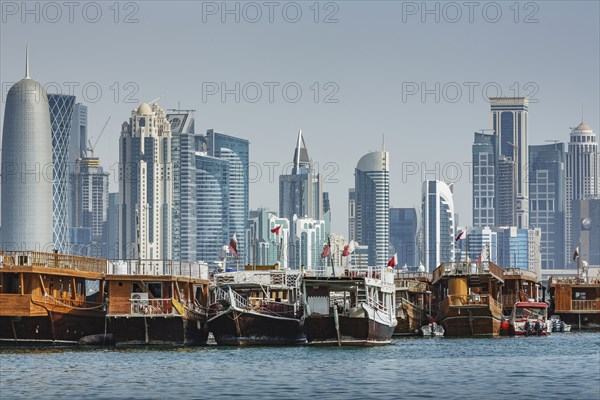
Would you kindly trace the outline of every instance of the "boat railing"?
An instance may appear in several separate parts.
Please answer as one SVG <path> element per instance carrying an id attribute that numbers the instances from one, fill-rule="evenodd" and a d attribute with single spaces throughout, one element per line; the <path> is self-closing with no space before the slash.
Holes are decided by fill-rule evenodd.
<path id="1" fill-rule="evenodd" d="M 447 303 L 451 306 L 459 306 L 482 305 L 489 305 L 501 309 L 502 307 L 501 303 L 494 299 L 491 295 L 487 294 L 472 294 L 468 295 L 448 295 L 448 297 L 441 302 L 443 303 Z"/>
<path id="2" fill-rule="evenodd" d="M 600 311 L 600 300 L 573 300 L 571 301 L 572 305 L 571 309 L 574 311 Z"/>
<path id="3" fill-rule="evenodd" d="M 382 301 L 378 300 L 375 299 L 370 296 L 368 296 L 367 300 L 367 304 L 374 309 L 385 313 L 389 313 L 390 312 L 389 308 L 385 306 L 385 305 Z"/>
<path id="4" fill-rule="evenodd" d="M 455 276 L 474 275 L 491 274 L 502 280 L 504 275 L 504 270 L 493 263 L 488 261 L 484 261 L 480 262 L 451 262 L 442 264 L 433 271 L 432 276 L 432 281 L 435 282 L 443 276 Z"/>
<path id="5" fill-rule="evenodd" d="M 173 303 L 171 298 L 155 299 L 146 299 L 130 298 L 130 314 L 139 316 L 144 315 L 165 315 L 174 314 L 174 310 Z"/>
<path id="6" fill-rule="evenodd" d="M 337 266 L 333 267 L 329 266 L 321 266 L 314 268 L 305 270 L 304 275 L 308 277 L 343 277 L 360 278 L 367 277 L 379 279 L 381 276 L 382 267 L 366 266 Z"/>
<path id="7" fill-rule="evenodd" d="M 431 281 L 432 275 L 431 273 L 425 272 L 411 272 L 400 270 L 395 270 L 395 278 L 398 280 L 418 280 L 422 279 L 424 280 Z"/>
<path id="8" fill-rule="evenodd" d="M 200 262 L 188 262 L 173 260 L 148 260 L 144 259 L 136 260 L 131 259 L 129 260 L 112 260 L 108 262 L 106 273 L 109 275 L 121 275 L 164 276 L 172 276 L 202 279 L 208 279 L 209 275 L 208 270 L 208 264 Z"/>
<path id="9" fill-rule="evenodd" d="M 427 289 L 427 284 L 424 282 L 419 281 L 415 280 L 396 280 L 395 284 L 397 289 L 407 289 L 412 290 L 418 292 L 425 292 Z"/>
<path id="10" fill-rule="evenodd" d="M 104 259 L 54 253 L 37 252 L 29 251 L 0 251 L 0 268 L 8 268 L 22 266 L 66 269 L 89 272 L 104 273 L 107 267 L 107 261 Z"/>
<path id="11" fill-rule="evenodd" d="M 249 308 L 248 300 L 241 295 L 230 288 L 230 293 L 231 297 L 230 297 L 232 305 L 233 305 L 240 308 Z"/>
<path id="12" fill-rule="evenodd" d="M 215 302 L 222 301 L 230 301 L 229 293 L 225 290 L 219 287 L 216 287 L 213 292 L 214 296 Z"/>
<path id="13" fill-rule="evenodd" d="M 32 302 L 48 304 L 70 308 L 86 310 L 97 309 L 101 309 L 104 304 L 100 303 L 87 301 L 84 299 L 60 298 L 54 297 L 47 294 L 45 295 L 31 295 Z"/>

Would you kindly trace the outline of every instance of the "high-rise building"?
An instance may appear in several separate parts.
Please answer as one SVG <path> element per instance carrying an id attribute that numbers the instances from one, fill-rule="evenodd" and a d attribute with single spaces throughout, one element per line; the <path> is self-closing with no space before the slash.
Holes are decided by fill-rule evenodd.
<path id="1" fill-rule="evenodd" d="M 329 196 L 329 192 L 323 192 L 323 213 L 326 213 L 330 211 L 331 209 L 330 199 Z"/>
<path id="2" fill-rule="evenodd" d="M 566 159 L 566 242 L 568 247 L 567 254 L 572 254 L 579 241 L 579 237 L 574 234 L 573 229 L 574 223 L 572 219 L 573 211 L 573 203 L 578 200 L 592 198 L 600 196 L 600 154 L 599 147 L 596 135 L 588 125 L 582 122 L 571 131 Z"/>
<path id="3" fill-rule="evenodd" d="M 490 98 L 492 126 L 498 141 L 498 161 L 502 157 L 515 162 L 512 178 L 512 183 L 514 200 L 509 200 L 511 196 L 504 196 L 496 198 L 496 206 L 502 214 L 504 210 L 514 207 L 513 213 L 513 221 L 508 225 L 515 225 L 522 228 L 529 227 L 528 214 L 529 201 L 527 180 L 528 158 L 528 99 L 523 97 L 498 97 Z M 503 171 L 499 170 L 500 177 L 504 176 Z M 496 226 L 504 222 L 496 220 Z"/>
<path id="4" fill-rule="evenodd" d="M 288 255 L 290 235 L 290 222 L 285 218 L 281 218 L 265 209 L 250 211 L 246 241 L 248 245 L 246 255 L 247 255 L 246 264 L 251 265 L 275 265 L 277 262 L 281 268 L 288 268 Z M 271 232 L 278 227 L 278 232 Z"/>
<path id="5" fill-rule="evenodd" d="M 356 193 L 354 188 L 350 188 L 348 192 L 348 241 L 356 240 Z"/>
<path id="6" fill-rule="evenodd" d="M 321 266 L 325 266 L 328 262 L 329 258 L 321 258 L 324 244 L 328 243 L 328 236 L 329 228 L 327 220 L 317 220 L 310 218 L 300 218 L 294 215 L 291 232 L 289 255 L 289 260 L 290 268 L 296 269 L 305 268 L 315 268 Z"/>
<path id="7" fill-rule="evenodd" d="M 591 266 L 596 267 L 600 267 L 600 197 L 592 199 L 578 200 L 573 201 L 573 210 L 572 227 L 573 237 L 578 239 L 576 246 L 579 246 L 579 253 L 582 261 L 586 261 Z M 572 252 L 569 256 L 573 256 Z"/>
<path id="8" fill-rule="evenodd" d="M 204 152 L 200 152 L 195 156 L 196 176 L 196 254 L 197 260 L 206 262 L 213 268 L 220 262 L 221 250 L 223 246 L 228 244 L 231 238 L 228 218 L 230 198 L 228 180 L 228 162 L 219 158 L 210 156 Z M 238 253 L 238 258 L 228 260 L 234 265 L 239 264 L 240 260 L 244 261 Z M 240 237 L 236 235 L 239 244 Z"/>
<path id="9" fill-rule="evenodd" d="M 75 199 L 77 195 L 75 186 L 76 176 L 76 167 L 78 161 L 88 156 L 87 145 L 88 141 L 88 111 L 86 106 L 79 103 L 75 103 L 73 109 L 69 139 L 68 162 L 68 172 L 69 176 L 68 191 L 68 214 L 69 230 L 73 225 L 73 221 L 75 220 L 77 211 L 75 205 Z M 93 154 L 88 155 L 93 158 Z"/>
<path id="10" fill-rule="evenodd" d="M 423 260 L 426 270 L 431 272 L 442 263 L 446 263 L 454 260 L 454 236 L 455 232 L 453 191 L 451 186 L 443 182 L 435 180 L 428 180 L 423 183 L 422 188 L 422 210 Z"/>
<path id="11" fill-rule="evenodd" d="M 26 60 L 25 77 L 10 88 L 6 98 L 2 143 L 2 160 L 1 171 L 2 189 L 1 193 L 2 249 L 9 250 L 22 250 L 51 252 L 53 248 L 53 174 L 52 129 L 50 119 L 50 111 L 47 94 L 40 83 L 30 78 L 28 60 Z"/>
<path id="12" fill-rule="evenodd" d="M 200 135 L 195 134 L 195 110 L 170 110 L 166 117 L 171 126 L 171 136 L 173 171 L 173 209 L 172 213 L 173 259 L 192 262 L 199 261 L 197 257 L 197 209 L 196 190 L 197 186 L 196 163 L 196 153 L 199 149 Z"/>
<path id="13" fill-rule="evenodd" d="M 418 226 L 417 213 L 414 208 L 390 208 L 390 243 L 392 247 L 392 252 L 396 253 L 398 258 L 398 264 L 413 267 L 418 266 L 418 251 L 416 239 Z"/>
<path id="14" fill-rule="evenodd" d="M 279 215 L 292 221 L 295 214 L 300 218 L 306 217 L 318 220 L 323 219 L 324 210 L 323 195 L 322 177 L 319 173 L 314 171 L 312 162 L 309 157 L 304 139 L 302 135 L 302 131 L 299 131 L 292 164 L 292 169 L 291 174 L 279 176 Z"/>
<path id="15" fill-rule="evenodd" d="M 513 226 L 516 221 L 516 212 L 515 214 L 516 201 L 514 179 L 514 175 L 516 164 L 510 157 L 500 156 L 497 163 L 498 169 L 498 175 L 496 179 L 497 184 L 496 189 L 496 204 L 502 206 L 496 206 L 495 219 L 497 226 Z"/>
<path id="16" fill-rule="evenodd" d="M 497 264 L 498 260 L 498 243 L 497 232 L 489 227 L 463 227 L 457 229 L 457 232 L 465 231 L 465 234 L 462 235 L 456 243 L 457 247 L 460 252 L 460 257 L 455 257 L 463 261 L 467 261 L 467 244 L 468 246 L 468 259 L 471 261 L 477 261 L 480 256 L 482 260 L 487 260 Z"/>
<path id="17" fill-rule="evenodd" d="M 139 108 L 132 110 L 129 122 L 123 122 L 120 140 L 119 187 L 120 206 L 119 219 L 119 258 L 138 258 L 148 260 L 161 260 L 170 259 L 172 253 L 171 238 L 172 188 L 171 134 L 170 125 L 162 109 L 155 103 L 150 106 L 144 102 Z M 159 263 L 152 263 L 151 268 L 160 268 Z"/>
<path id="18" fill-rule="evenodd" d="M 114 260 L 118 259 L 119 253 L 118 239 L 119 229 L 119 193 L 109 193 L 108 198 L 107 223 L 107 250 L 108 254 L 106 258 Z"/>
<path id="19" fill-rule="evenodd" d="M 75 102 L 75 96 L 58 94 L 48 94 L 48 100 L 52 132 L 52 149 L 54 174 L 53 189 L 53 235 L 55 248 L 61 253 L 67 253 L 68 235 L 68 230 L 69 224 L 68 219 L 69 171 L 69 141 L 71 133 L 71 128 L 73 109 Z"/>
<path id="20" fill-rule="evenodd" d="M 476 227 L 491 226 L 495 226 L 496 198 L 497 183 L 496 176 L 498 173 L 498 155 L 497 151 L 498 145 L 498 137 L 493 134 L 487 134 L 484 132 L 474 132 L 474 143 L 472 147 L 473 179 L 473 225 Z"/>
<path id="21" fill-rule="evenodd" d="M 530 227 L 541 228 L 541 270 L 563 269 L 565 265 L 565 205 L 565 143 L 553 143 L 555 144 L 537 145 L 529 146 L 529 194 L 530 198 L 529 215 Z"/>
<path id="22" fill-rule="evenodd" d="M 388 261 L 389 253 L 389 153 L 383 150 L 368 153 L 360 159 L 355 170 L 355 202 L 356 206 L 355 213 L 355 240 L 361 245 L 368 246 L 368 261 L 370 266 L 385 266 Z"/>
<path id="23" fill-rule="evenodd" d="M 498 265 L 503 268 L 517 268 L 525 270 L 529 270 L 529 234 L 528 229 L 524 229 L 515 227 L 499 227 L 494 229 L 497 233 L 498 243 Z"/>
<path id="24" fill-rule="evenodd" d="M 86 252 L 82 252 L 80 247 L 78 254 L 101 258 L 109 258 L 108 243 L 108 235 L 107 226 L 108 218 L 109 174 L 105 172 L 100 164 L 99 158 L 91 157 L 86 157 L 76 163 L 76 171 L 73 175 L 74 181 L 74 202 L 75 216 L 71 224 L 72 228 L 84 228 L 89 229 L 89 238 L 90 242 Z"/>
<path id="25" fill-rule="evenodd" d="M 228 229 L 226 233 L 229 239 L 235 234 L 238 242 L 238 254 L 239 260 L 245 260 L 246 245 L 245 240 L 245 236 L 246 226 L 249 214 L 249 144 L 248 140 L 243 139 L 215 131 L 211 129 L 206 133 L 206 150 L 208 155 L 227 162 L 228 209 L 226 216 Z"/>

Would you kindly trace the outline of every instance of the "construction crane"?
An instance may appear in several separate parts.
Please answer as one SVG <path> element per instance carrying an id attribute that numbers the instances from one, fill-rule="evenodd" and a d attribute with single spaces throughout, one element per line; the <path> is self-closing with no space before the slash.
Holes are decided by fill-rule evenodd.
<path id="1" fill-rule="evenodd" d="M 93 153 L 96 146 L 107 126 L 111 118 L 111 116 L 109 116 L 104 125 L 97 139 L 93 145 L 92 144 L 90 139 L 88 139 L 88 146 L 87 150 L 89 158 L 93 158 L 94 157 Z"/>

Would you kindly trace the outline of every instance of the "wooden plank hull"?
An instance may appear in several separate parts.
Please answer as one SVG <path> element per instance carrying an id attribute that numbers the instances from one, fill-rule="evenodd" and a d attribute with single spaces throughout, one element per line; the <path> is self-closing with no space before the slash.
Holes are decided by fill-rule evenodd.
<path id="1" fill-rule="evenodd" d="M 245 346 L 274 345 L 286 345 L 303 344 L 306 340 L 299 320 L 294 318 L 279 318 L 254 312 L 247 312 L 231 309 L 217 313 L 211 313 L 211 318 L 209 318 L 209 329 L 213 334 L 218 345 Z"/>
<path id="2" fill-rule="evenodd" d="M 105 330 L 105 321 L 104 317 L 101 313 L 84 315 L 78 314 L 74 312 L 66 313 L 51 312 L 45 316 L 4 316 L 0 317 L 0 342 L 10 345 L 32 345 L 45 344 L 66 345 L 77 344 L 80 339 L 85 336 L 103 334 Z"/>
<path id="3" fill-rule="evenodd" d="M 189 346 L 206 344 L 208 336 L 208 330 L 204 319 L 190 319 L 179 316 L 137 316 L 125 317 L 122 316 L 118 317 L 109 317 L 110 321 L 111 331 L 113 334 L 114 341 L 117 346 L 138 345 L 162 345 Z"/>
<path id="4" fill-rule="evenodd" d="M 446 315 L 440 315 L 440 322 L 444 328 L 446 336 L 462 337 L 485 336 L 498 336 L 500 333 L 500 328 L 502 315 L 501 312 L 494 312 L 488 307 L 475 306 L 471 307 L 467 306 L 461 306 L 459 307 L 450 307 Z"/>
<path id="5" fill-rule="evenodd" d="M 388 344 L 394 331 L 394 327 L 380 323 L 368 318 L 353 318 L 345 316 L 339 316 L 339 325 L 340 335 L 339 340 L 335 324 L 334 316 L 320 316 L 314 315 L 305 319 L 305 330 L 308 343 L 314 345 L 336 345 L 349 346 L 354 345 L 358 346 Z"/>
<path id="6" fill-rule="evenodd" d="M 398 309 L 397 325 L 394 330 L 393 335 L 396 336 L 402 336 L 419 335 L 420 326 L 427 323 L 427 317 L 426 313 L 408 303 L 403 303 L 401 309 Z"/>

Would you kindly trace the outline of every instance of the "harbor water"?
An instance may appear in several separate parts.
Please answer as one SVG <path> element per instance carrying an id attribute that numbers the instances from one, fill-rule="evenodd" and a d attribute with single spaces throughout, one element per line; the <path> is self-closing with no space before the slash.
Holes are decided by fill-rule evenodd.
<path id="1" fill-rule="evenodd" d="M 222 399 L 227 398 L 256 399 L 392 399 L 422 398 L 469 399 L 491 398 L 496 399 L 600 399 L 600 335 L 596 332 L 572 332 L 544 337 L 525 337 L 482 339 L 424 338 L 398 338 L 388 346 L 361 348 L 313 347 L 309 346 L 244 348 L 208 346 L 193 348 L 78 348 L 0 348 L 0 396 L 1 400 L 38 398 L 51 399 Z"/>

